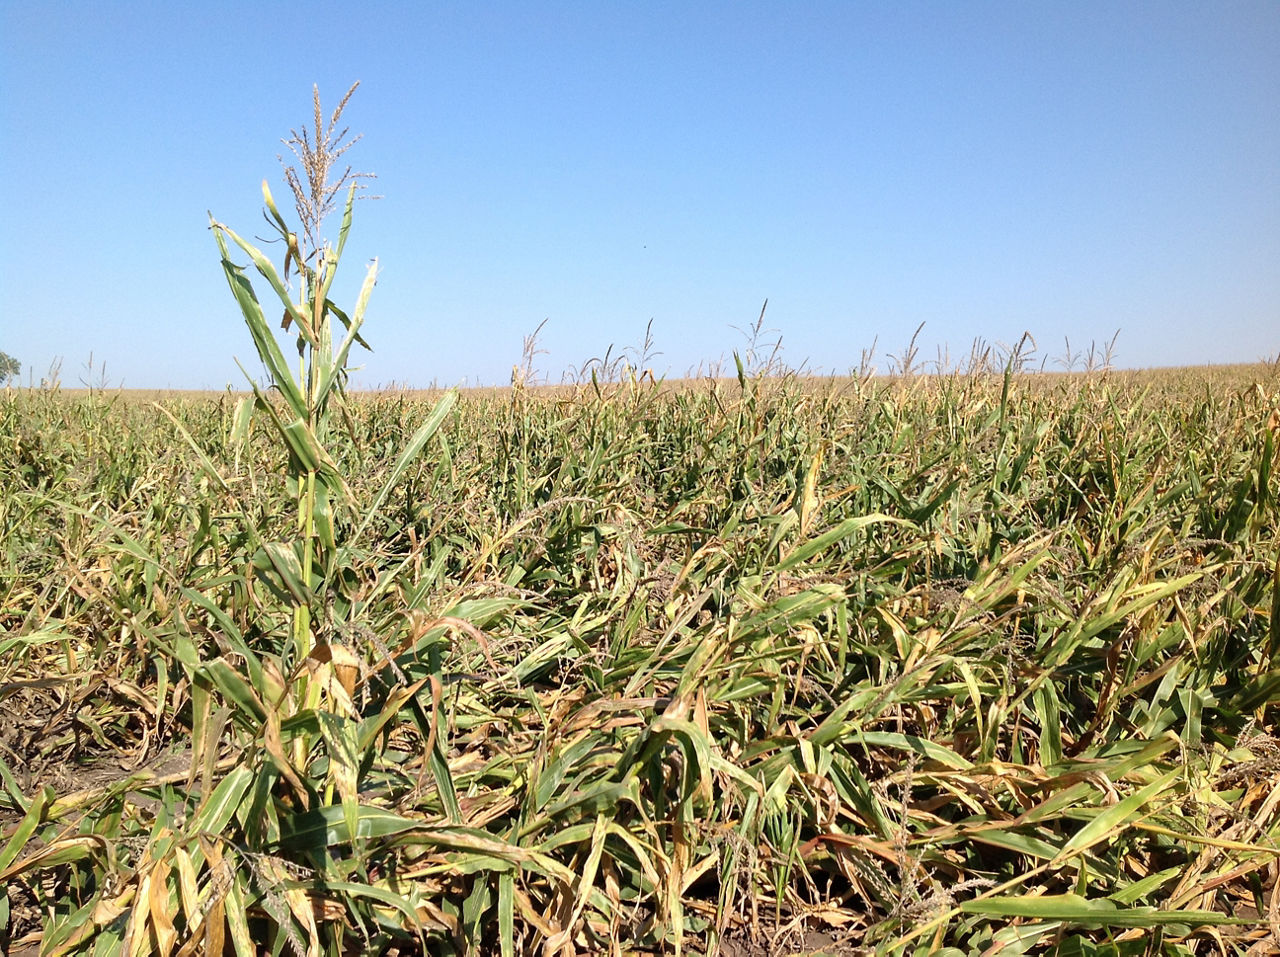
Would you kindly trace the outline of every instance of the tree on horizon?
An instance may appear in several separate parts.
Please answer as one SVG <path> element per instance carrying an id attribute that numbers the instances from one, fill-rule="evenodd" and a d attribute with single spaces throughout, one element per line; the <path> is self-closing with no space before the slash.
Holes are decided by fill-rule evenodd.
<path id="1" fill-rule="evenodd" d="M 10 379 L 18 378 L 21 374 L 22 369 L 22 365 L 20 361 L 4 352 L 0 351 L 0 385 L 7 385 Z"/>

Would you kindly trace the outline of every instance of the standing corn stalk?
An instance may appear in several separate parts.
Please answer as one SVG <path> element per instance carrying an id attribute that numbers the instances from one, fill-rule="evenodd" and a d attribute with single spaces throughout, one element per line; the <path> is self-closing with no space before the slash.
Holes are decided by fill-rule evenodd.
<path id="1" fill-rule="evenodd" d="M 295 132 L 287 143 L 301 162 L 302 171 L 285 168 L 301 224 L 300 232 L 289 229 L 264 181 L 262 186 L 267 220 L 286 246 L 283 277 L 263 253 L 224 224 L 211 220 L 226 277 L 281 402 L 270 400 L 259 385 L 251 382 L 254 398 L 238 407 L 234 426 L 238 442 L 246 440 L 252 413 L 264 413 L 289 453 L 287 488 L 296 505 L 296 536 L 292 542 L 262 541 L 252 559 L 253 570 L 290 611 L 290 640 L 281 653 L 282 674 L 291 675 L 274 721 L 305 712 L 326 712 L 339 722 L 320 721 L 323 730 L 356 718 L 349 687 L 343 695 L 332 681 L 307 678 L 314 668 L 354 664 L 352 651 L 333 641 L 332 600 L 340 574 L 357 561 L 355 549 L 392 490 L 441 423 L 457 396 L 452 392 L 442 398 L 408 442 L 379 493 L 359 513 L 351 489 L 326 447 L 332 410 L 344 404 L 349 352 L 356 343 L 369 348 L 359 334 L 377 274 L 377 260 L 370 264 L 352 312 L 346 313 L 328 298 L 351 225 L 358 180 L 370 176 L 347 169 L 334 181 L 335 162 L 356 140 L 343 143 L 347 130 L 335 135 L 338 120 L 355 87 L 350 88 L 325 128 L 316 92 L 314 138 Z M 295 377 L 244 269 L 231 261 L 228 239 L 249 256 L 255 269 L 274 291 L 283 308 L 282 328 L 296 331 L 299 362 Z M 353 840 L 358 808 L 357 765 L 344 745 L 325 732 L 331 751 L 329 794 L 336 785 Z M 275 752 L 282 769 L 305 766 L 314 743 L 309 733 L 294 734 L 290 755 Z M 324 239 L 320 230 L 344 185 L 346 198 L 336 246 Z M 358 617 L 359 602 L 339 601 L 339 615 Z M 287 284 L 292 266 L 299 280 L 296 292 Z M 341 339 L 335 346 L 334 317 L 343 325 Z M 350 530 L 339 543 L 338 528 Z"/>
<path id="2" fill-rule="evenodd" d="M 283 408 L 269 401 L 254 382 L 255 409 L 267 415 L 290 453 L 289 491 L 297 503 L 298 540 L 291 544 L 267 543 L 255 555 L 254 567 L 293 602 L 292 645 L 296 662 L 312 651 L 312 615 L 318 583 L 332 581 L 337 550 L 334 527 L 334 503 L 354 507 L 350 490 L 325 447 L 333 401 L 343 402 L 349 352 L 355 343 L 369 347 L 359 333 L 377 274 L 377 260 L 370 263 L 353 311 L 348 315 L 328 298 L 352 222 L 352 208 L 360 180 L 372 174 L 352 172 L 349 166 L 334 180 L 335 163 L 360 137 L 346 141 L 347 129 L 336 132 L 339 119 L 358 83 L 347 92 L 325 127 L 318 92 L 314 87 L 314 135 L 293 131 L 286 143 L 300 162 L 301 170 L 286 166 L 285 177 L 293 193 L 301 230 L 291 230 L 280 213 L 265 181 L 262 187 L 268 221 L 286 246 L 282 277 L 263 253 L 223 224 L 211 220 L 226 275 L 274 387 L 284 400 Z M 231 262 L 227 237 L 251 258 L 255 268 L 274 290 L 283 306 L 282 328 L 296 330 L 299 367 L 295 378 L 243 268 Z M 322 227 L 344 185 L 348 190 L 336 247 L 323 239 Z M 335 350 L 332 319 L 337 317 L 345 333 Z M 299 278 L 296 299 L 288 284 L 291 267 Z M 249 409 L 236 417 L 246 434 Z"/>

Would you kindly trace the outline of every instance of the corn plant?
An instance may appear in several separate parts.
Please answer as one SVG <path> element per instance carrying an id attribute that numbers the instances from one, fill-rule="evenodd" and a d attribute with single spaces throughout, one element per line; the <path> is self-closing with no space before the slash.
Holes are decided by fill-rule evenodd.
<path id="1" fill-rule="evenodd" d="M 205 593 L 179 586 L 218 629 L 222 653 L 212 655 L 188 628 L 148 636 L 182 670 L 190 689 L 191 753 L 185 800 L 195 812 L 180 821 L 163 814 L 128 882 L 52 927 L 46 940 L 63 949 L 78 947 L 95 935 L 100 947 L 171 952 L 180 930 L 188 945 L 220 953 L 224 933 L 241 954 L 254 953 L 244 913 L 249 906 L 263 909 L 277 939 L 312 952 L 321 940 L 311 899 L 303 889 L 280 890 L 280 882 L 307 873 L 343 879 L 353 897 L 404 911 L 410 930 L 418 924 L 413 910 L 389 892 L 350 873 L 326 874 L 327 853 L 296 838 L 306 828 L 290 822 L 339 806 L 343 841 L 358 848 L 368 841 L 359 795 L 361 777 L 380 729 L 411 696 L 400 690 L 362 715 L 360 687 L 382 645 L 362 647 L 341 636 L 360 635 L 373 555 L 360 546 L 390 493 L 446 417 L 454 396 L 444 397 L 415 431 L 377 493 L 362 508 L 327 445 L 333 440 L 333 416 L 342 410 L 350 349 L 357 343 L 378 267 L 373 262 L 349 315 L 328 298 L 351 226 L 355 184 L 349 187 L 336 246 L 316 240 L 330 190 L 324 179 L 336 152 L 320 134 L 317 96 L 317 150 L 303 153 L 311 190 L 304 197 L 296 177 L 291 178 L 311 250 L 289 229 L 264 181 L 263 194 L 268 219 L 285 245 L 283 275 L 257 247 L 210 218 L 225 274 L 270 381 L 270 393 L 251 380 L 253 400 L 237 402 L 228 435 L 240 447 L 252 431 L 254 412 L 264 418 L 286 456 L 285 488 L 295 515 L 288 527 L 258 521 L 239 508 L 249 545 L 248 570 L 268 591 L 254 639 Z M 296 373 L 278 343 L 245 268 L 232 261 L 232 246 L 244 254 L 283 307 L 285 329 L 294 329 L 299 360 Z M 235 498 L 222 472 L 178 418 L 166 412 L 210 479 Z M 25 829 L 67 814 L 43 791 L 26 805 Z M 151 568 L 159 564 L 140 546 L 125 549 Z M 270 621 L 276 608 L 288 612 L 284 635 Z M 286 283 L 291 265 L 298 273 L 296 293 Z M 241 752 L 241 760 L 227 763 L 227 744 Z M 384 574 L 371 585 L 374 595 L 391 580 Z M 209 534 L 206 518 L 198 534 Z"/>
<path id="2" fill-rule="evenodd" d="M 319 100 L 316 96 L 316 143 L 302 139 L 309 191 L 296 175 L 289 177 L 310 249 L 284 221 L 265 182 L 262 191 L 269 220 L 285 247 L 284 278 L 261 251 L 221 223 L 212 223 L 227 278 L 279 401 L 273 401 L 255 382 L 253 411 L 264 415 L 288 455 L 287 489 L 297 511 L 292 541 L 261 541 L 250 562 L 273 594 L 292 610 L 289 643 L 276 666 L 252 667 L 247 688 L 225 669 L 201 672 L 217 689 L 245 707 L 247 723 L 259 726 L 265 751 L 293 795 L 299 811 L 321 812 L 339 797 L 347 842 L 361 843 L 359 778 L 377 731 L 390 715 L 384 711 L 363 722 L 355 699 L 366 652 L 387 654 L 386 648 L 353 649 L 339 640 L 338 632 L 358 633 L 360 598 L 348 591 L 364 574 L 359 545 L 392 489 L 440 425 L 454 400 L 451 394 L 440 401 L 409 440 L 383 485 L 363 513 L 327 444 L 335 411 L 343 409 L 348 357 L 354 344 L 365 344 L 360 332 L 377 272 L 376 259 L 369 267 L 353 310 L 348 315 L 328 298 L 351 226 L 356 183 L 349 186 L 336 246 L 320 240 L 320 227 L 333 190 L 326 180 L 331 163 L 344 150 L 321 138 Z M 296 330 L 299 365 L 296 377 L 277 341 L 245 270 L 231 261 L 228 240 L 247 256 L 283 307 L 283 328 Z M 236 436 L 247 435 L 251 421 L 243 406 L 236 411 Z M 301 277 L 296 300 L 285 283 L 292 263 Z M 330 133 L 346 103 L 344 97 L 330 124 Z M 335 333 L 334 318 L 344 327 L 340 341 Z M 314 941 L 315 923 L 302 921 Z M 317 742 L 324 744 L 323 754 L 313 753 Z"/>

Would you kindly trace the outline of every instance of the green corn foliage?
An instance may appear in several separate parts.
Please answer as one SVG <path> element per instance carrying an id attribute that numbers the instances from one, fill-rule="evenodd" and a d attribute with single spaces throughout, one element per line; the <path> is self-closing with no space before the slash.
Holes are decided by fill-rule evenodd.
<path id="1" fill-rule="evenodd" d="M 1273 486 L 1280 383 L 1267 368 L 1073 376 L 969 375 L 830 383 L 754 378 L 658 388 L 637 380 L 464 396 L 454 403 L 400 394 L 330 398 L 330 418 L 310 417 L 306 365 L 288 395 L 171 397 L 158 407 L 123 396 L 17 393 L 0 401 L 0 702 L 30 720 L 0 725 L 0 926 L 10 945 L 38 933 L 46 953 L 626 952 L 705 953 L 719 941 L 788 949 L 801 939 L 883 953 L 1198 953 L 1207 945 L 1242 955 L 1265 940 L 1280 836 L 1275 589 L 1280 542 Z M 330 549 L 307 488 L 327 489 L 334 533 Z"/>
<path id="2" fill-rule="evenodd" d="M 297 262 L 303 277 L 299 302 L 294 302 L 271 261 L 228 227 L 211 220 L 227 279 L 272 384 L 284 403 L 280 409 L 254 384 L 255 409 L 265 415 L 289 456 L 289 488 L 297 507 L 297 540 L 293 543 L 269 543 L 255 557 L 255 567 L 290 596 L 295 608 L 292 639 L 298 661 L 312 650 L 311 620 L 317 593 L 316 581 L 331 583 L 337 554 L 335 507 L 354 505 L 350 489 L 324 444 L 329 435 L 333 406 L 341 402 L 350 348 L 362 340 L 359 333 L 377 272 L 376 260 L 369 266 L 355 308 L 349 318 L 328 297 L 351 226 L 355 185 L 348 192 L 337 245 L 320 249 L 318 266 L 304 263 L 295 234 L 289 230 L 264 180 L 263 195 L 270 222 L 286 244 L 286 274 L 290 261 Z M 283 326 L 296 328 L 300 367 L 296 376 L 279 345 L 244 268 L 231 262 L 228 238 L 250 258 L 255 269 L 279 299 L 284 311 Z M 335 350 L 333 318 L 341 321 L 346 333 Z"/>

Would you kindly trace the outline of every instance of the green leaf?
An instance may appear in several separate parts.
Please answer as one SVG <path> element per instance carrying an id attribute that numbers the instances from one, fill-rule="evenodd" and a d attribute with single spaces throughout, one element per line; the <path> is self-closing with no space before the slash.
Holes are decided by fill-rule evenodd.
<path id="1" fill-rule="evenodd" d="M 500 957 L 515 957 L 514 933 L 514 913 L 515 875 L 509 871 L 498 875 L 498 921 Z"/>
<path id="2" fill-rule="evenodd" d="M 1119 904 L 1127 905 L 1157 891 L 1165 884 L 1183 874 L 1185 870 L 1183 866 L 1179 865 L 1156 872 L 1127 885 L 1111 894 L 1108 898 Z"/>
<path id="3" fill-rule="evenodd" d="M 327 311 L 334 316 L 336 316 L 347 330 L 351 330 L 351 320 L 341 308 L 331 301 L 326 301 L 326 307 Z M 354 336 L 355 342 L 367 350 L 372 352 L 372 349 L 364 338 L 357 331 Z"/>
<path id="4" fill-rule="evenodd" d="M 239 673 L 225 659 L 219 658 L 201 665 L 197 673 L 202 675 L 229 700 L 238 706 L 240 719 L 248 723 L 251 728 L 258 728 L 266 719 L 266 709 L 258 695 Z"/>
<path id="5" fill-rule="evenodd" d="M 913 735 L 908 735 L 895 732 L 885 732 L 863 731 L 857 736 L 865 745 L 886 747 L 907 751 L 912 751 L 954 770 L 967 770 L 973 766 L 971 762 L 945 746 Z"/>
<path id="6" fill-rule="evenodd" d="M 303 580 L 302 562 L 294 545 L 276 542 L 264 544 L 252 557 L 251 564 L 260 577 L 273 589 L 282 600 L 290 597 L 297 605 L 308 605 L 312 599 L 312 589 Z"/>
<path id="7" fill-rule="evenodd" d="M 1051 860 L 1059 853 L 1060 848 L 1043 840 L 1011 830 L 981 827 L 975 827 L 964 830 L 964 838 L 1014 851 L 1029 857 Z"/>
<path id="8" fill-rule="evenodd" d="M 846 519 L 836 526 L 798 547 L 778 564 L 778 569 L 784 572 L 791 569 L 862 528 L 877 524 L 893 524 L 914 527 L 914 523 L 880 513 L 875 513 L 863 516 L 857 516 Z"/>
<path id="9" fill-rule="evenodd" d="M 351 538 L 352 542 L 359 540 L 372 521 L 379 513 L 384 502 L 410 465 L 437 430 L 457 400 L 457 393 L 451 391 L 442 396 L 438 401 L 427 418 L 414 434 L 396 462 L 387 480 L 367 511 L 362 521 Z"/>
<path id="10" fill-rule="evenodd" d="M 540 810 L 546 806 L 557 793 L 570 770 L 598 746 L 598 742 L 589 736 L 582 738 L 558 750 L 550 762 L 536 772 L 536 777 L 531 781 L 532 805 L 533 809 Z"/>
<path id="11" fill-rule="evenodd" d="M 281 843 L 286 847 L 314 852 L 329 847 L 350 843 L 352 839 L 352 830 L 346 809 L 340 805 L 330 805 L 302 813 L 282 816 L 280 821 Z M 422 821 L 404 817 L 381 808 L 360 804 L 356 809 L 354 833 L 357 840 L 379 839 L 415 830 L 425 826 Z"/>
<path id="12" fill-rule="evenodd" d="M 711 794 L 712 746 L 705 733 L 691 721 L 664 716 L 657 719 L 651 726 L 652 733 L 656 735 L 667 733 L 673 734 L 680 743 L 685 754 L 685 797 L 689 798 L 697 785 L 701 785 L 707 793 Z"/>
<path id="13" fill-rule="evenodd" d="M 1077 852 L 1084 850 L 1109 837 L 1112 831 L 1122 829 L 1126 824 L 1143 816 L 1139 813 L 1142 807 L 1162 792 L 1169 790 L 1171 785 L 1181 777 L 1181 770 L 1172 770 L 1150 784 L 1111 806 L 1103 809 L 1075 834 L 1063 847 L 1056 860 L 1060 861 Z"/>
<path id="14" fill-rule="evenodd" d="M 243 269 L 230 261 L 228 248 L 223 234 L 231 235 L 238 243 L 242 242 L 232 231 L 210 219 L 222 257 L 222 263 L 226 277 L 243 315 L 260 358 L 272 376 L 273 381 L 296 416 L 306 416 L 306 403 L 261 308 L 249 280 L 245 277 Z"/>
<path id="15" fill-rule="evenodd" d="M 359 336 L 359 330 L 363 323 L 365 310 L 377 277 L 377 262 L 375 259 L 369 266 L 359 294 L 354 312 L 349 320 L 343 316 L 346 333 L 331 364 L 325 369 L 320 382 L 319 396 L 326 396 L 345 372 L 350 350 L 353 344 L 358 341 L 367 346 Z"/>
<path id="16" fill-rule="evenodd" d="M 56 793 L 52 787 L 47 785 L 37 791 L 31 800 L 30 805 L 11 838 L 0 853 L 0 880 L 8 875 L 7 869 L 22 851 L 43 820 L 47 808 L 54 799 Z"/>
<path id="17" fill-rule="evenodd" d="M 259 250 L 228 227 L 219 225 L 217 228 L 226 233 L 251 259 L 255 267 L 276 293 L 287 312 L 299 328 L 299 332 L 309 343 L 315 344 L 309 330 L 311 319 L 293 301 L 285 284 L 283 283 L 270 260 Z"/>
<path id="18" fill-rule="evenodd" d="M 1035 709 L 1040 725 L 1040 762 L 1048 767 L 1061 762 L 1063 755 L 1061 737 L 1061 721 L 1059 701 L 1055 687 L 1051 682 L 1046 682 L 1037 687 L 1033 694 Z"/>
<path id="19" fill-rule="evenodd" d="M 824 582 L 794 594 L 781 597 L 768 604 L 756 614 L 742 621 L 740 637 L 749 637 L 761 632 L 775 635 L 786 631 L 798 624 L 810 621 L 847 599 L 843 588 L 835 583 Z"/>
<path id="20" fill-rule="evenodd" d="M 239 807 L 254 778 L 253 772 L 244 764 L 231 769 L 201 804 L 191 821 L 191 830 L 219 834 L 223 832 Z"/>
<path id="21" fill-rule="evenodd" d="M 1242 924 L 1249 922 L 1210 911 L 1161 911 L 1149 907 L 1121 908 L 1113 901 L 1106 899 L 1089 899 L 1075 894 L 1043 895 L 1028 895 L 970 900 L 961 903 L 958 908 L 965 913 L 998 918 L 1030 918 L 1040 920 L 1053 920 L 1095 927 L 1156 927 L 1171 924 L 1183 924 L 1195 927 L 1205 925 Z"/>

